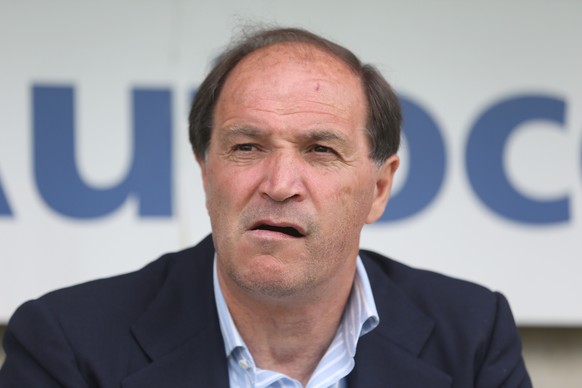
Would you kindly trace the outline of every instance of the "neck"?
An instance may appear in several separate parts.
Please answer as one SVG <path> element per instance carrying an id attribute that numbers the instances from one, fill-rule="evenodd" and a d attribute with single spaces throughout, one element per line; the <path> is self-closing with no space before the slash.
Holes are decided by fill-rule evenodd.
<path id="1" fill-rule="evenodd" d="M 334 338 L 341 320 L 343 312 L 351 291 L 355 270 L 355 264 L 351 275 L 342 281 L 327 285 L 316 297 L 312 295 L 290 296 L 283 298 L 273 298 L 256 295 L 240 288 L 235 288 L 218 271 L 219 282 L 231 315 L 240 334 L 252 355 L 255 362 L 258 367 L 279 372 L 297 380 L 306 385 L 313 372 Z"/>

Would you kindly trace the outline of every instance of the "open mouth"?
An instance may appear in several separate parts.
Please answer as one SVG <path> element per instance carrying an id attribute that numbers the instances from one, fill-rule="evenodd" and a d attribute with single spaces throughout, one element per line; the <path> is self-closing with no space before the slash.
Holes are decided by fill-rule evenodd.
<path id="1" fill-rule="evenodd" d="M 303 234 L 297 229 L 293 227 L 287 226 L 278 226 L 266 224 L 258 224 L 258 225 L 252 228 L 252 230 L 263 230 L 272 231 L 288 235 L 289 236 L 298 238 L 300 237 L 304 237 L 304 234 Z"/>

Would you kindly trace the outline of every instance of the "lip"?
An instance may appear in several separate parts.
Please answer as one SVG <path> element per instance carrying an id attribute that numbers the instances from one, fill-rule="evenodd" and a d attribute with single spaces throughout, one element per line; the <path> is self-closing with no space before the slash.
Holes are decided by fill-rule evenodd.
<path id="1" fill-rule="evenodd" d="M 268 234 L 275 234 L 289 237 L 290 238 L 301 238 L 306 236 L 305 228 L 295 223 L 283 221 L 276 221 L 265 219 L 254 222 L 248 230 L 252 232 L 258 232 Z M 269 227 L 279 229 L 283 229 L 287 228 L 294 229 L 300 236 L 294 236 L 281 230 L 277 230 L 269 229 Z"/>

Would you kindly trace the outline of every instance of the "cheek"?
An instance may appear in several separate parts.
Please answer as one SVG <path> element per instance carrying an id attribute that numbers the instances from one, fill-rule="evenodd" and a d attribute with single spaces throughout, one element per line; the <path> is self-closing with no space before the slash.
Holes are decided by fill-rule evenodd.
<path id="1" fill-rule="evenodd" d="M 373 200 L 374 190 L 372 181 L 366 177 L 360 175 L 359 179 L 350 179 L 335 192 L 334 201 L 336 204 L 337 210 L 335 218 L 343 218 L 347 221 L 359 227 L 365 223 L 365 220 L 371 208 Z"/>
<path id="2" fill-rule="evenodd" d="M 206 188 L 206 203 L 209 211 L 213 208 L 211 212 L 218 214 L 223 214 L 230 209 L 240 209 L 247 202 L 254 192 L 253 182 L 255 182 L 255 178 L 252 171 L 238 169 L 223 165 L 215 166 L 213 165 L 208 167 L 205 186 Z"/>
<path id="3" fill-rule="evenodd" d="M 219 174 L 216 173 L 217 170 L 211 165 L 209 165 L 206 171 L 205 187 L 206 201 L 206 206 L 212 222 L 218 221 L 228 206 L 228 199 L 230 196 L 229 191 L 229 186 L 224 183 L 226 179 L 223 172 Z"/>

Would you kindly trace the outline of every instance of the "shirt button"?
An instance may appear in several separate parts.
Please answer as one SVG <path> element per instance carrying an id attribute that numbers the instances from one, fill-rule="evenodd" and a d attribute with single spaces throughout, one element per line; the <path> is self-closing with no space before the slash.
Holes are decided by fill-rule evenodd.
<path id="1" fill-rule="evenodd" d="M 249 362 L 245 359 L 243 358 L 239 360 L 239 366 L 243 368 L 244 369 L 248 369 L 250 367 Z"/>

